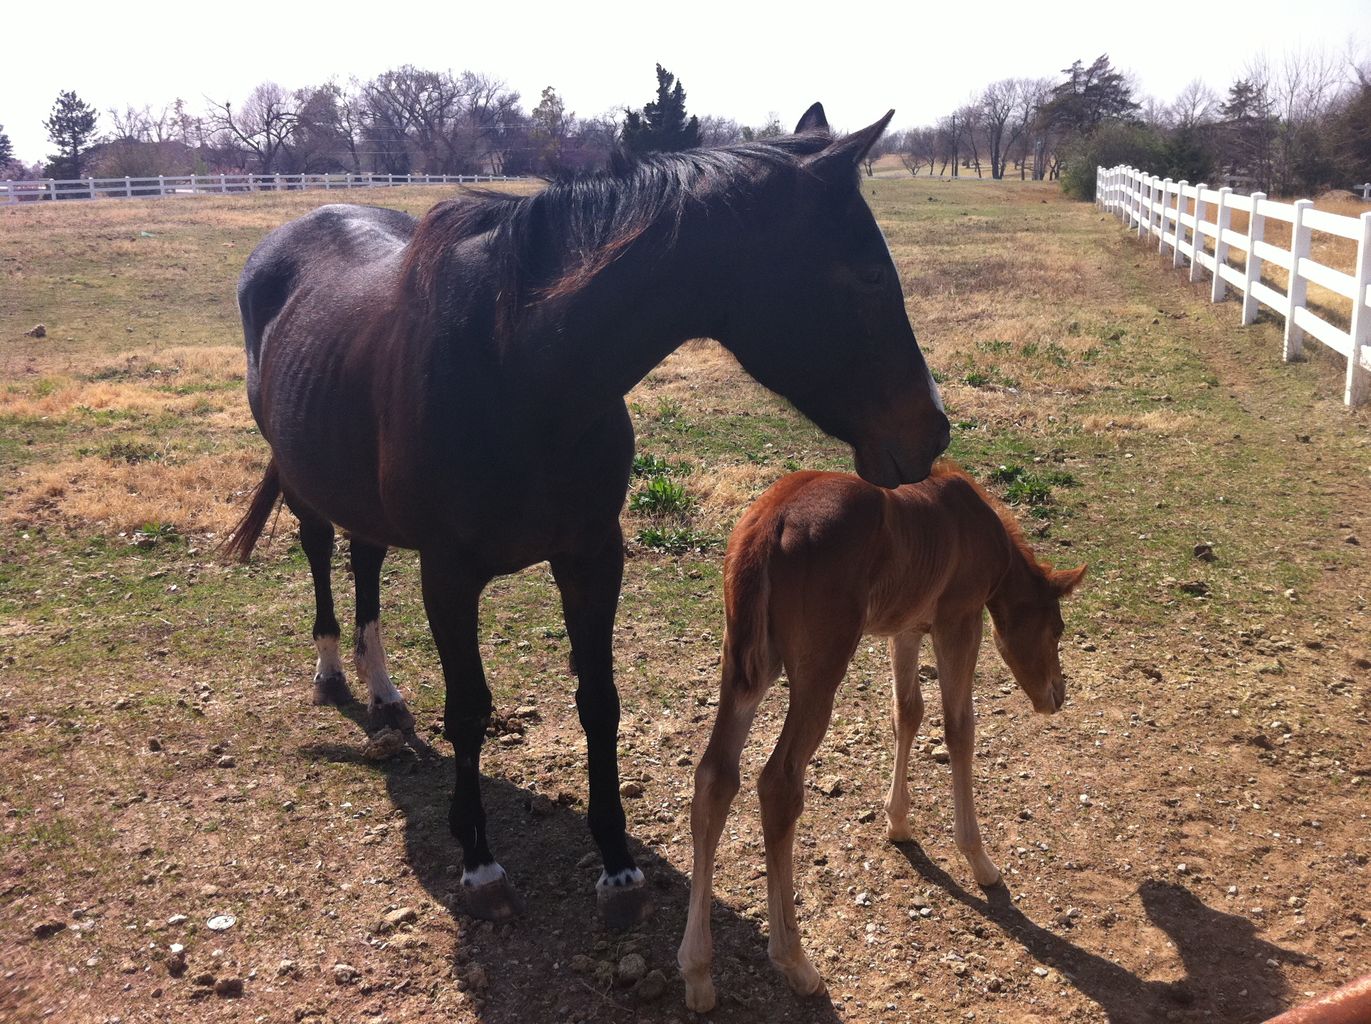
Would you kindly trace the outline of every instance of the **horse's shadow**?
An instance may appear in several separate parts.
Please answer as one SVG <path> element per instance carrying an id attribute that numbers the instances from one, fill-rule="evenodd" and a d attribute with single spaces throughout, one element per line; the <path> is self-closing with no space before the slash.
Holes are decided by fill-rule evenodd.
<path id="1" fill-rule="evenodd" d="M 481 1020 L 491 1022 L 579 1021 L 588 1020 L 680 1021 L 688 1016 L 674 955 L 684 929 L 690 878 L 641 844 L 633 843 L 633 853 L 647 876 L 655 911 L 646 923 L 624 933 L 605 929 L 597 916 L 593 886 L 601 870 L 584 813 L 576 808 L 534 800 L 535 792 L 498 778 L 483 776 L 482 791 L 494 849 L 527 906 L 516 920 L 498 925 L 472 919 L 461 910 L 459 850 L 448 829 L 447 812 L 454 769 L 452 758 L 417 736 L 410 736 L 409 751 L 379 763 L 363 758 L 360 744 L 323 744 L 304 747 L 300 753 L 311 759 L 350 762 L 368 766 L 384 778 L 390 801 L 403 814 L 406 863 L 434 901 L 449 908 L 458 934 L 451 953 L 455 985 L 466 989 Z M 840 1019 L 827 995 L 802 999 L 794 995 L 767 961 L 761 924 L 716 901 L 712 916 L 715 947 L 715 978 L 721 1001 L 709 1019 L 726 1022 L 771 1019 L 835 1022 Z M 648 1000 L 632 987 L 620 987 L 599 964 L 615 964 L 631 951 L 643 956 L 650 970 L 660 970 L 666 981 L 664 994 Z M 355 703 L 339 711 L 365 731 L 368 724 L 364 706 Z"/>
<path id="2" fill-rule="evenodd" d="M 1141 883 L 1138 892 L 1145 915 L 1175 943 L 1187 976 L 1175 981 L 1145 981 L 1122 966 L 1080 946 L 1032 921 L 1015 905 L 1009 889 L 1004 884 L 974 895 L 963 888 L 915 843 L 899 843 L 900 851 L 920 875 L 1000 928 L 1043 966 L 1057 971 L 1067 983 L 1099 1005 L 1112 1024 L 1151 1024 L 1155 1021 L 1191 1017 L 1232 1021 L 1263 1021 L 1287 1008 L 1291 997 L 1283 978 L 1267 963 L 1306 963 L 1307 957 L 1257 938 L 1255 926 L 1246 918 L 1210 908 L 1185 886 L 1151 879 Z"/>

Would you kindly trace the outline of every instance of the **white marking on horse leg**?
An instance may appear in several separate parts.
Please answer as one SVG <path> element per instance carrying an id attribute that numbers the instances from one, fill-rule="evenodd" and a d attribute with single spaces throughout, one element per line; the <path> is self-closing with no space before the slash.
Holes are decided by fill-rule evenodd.
<path id="1" fill-rule="evenodd" d="M 597 892 L 608 889 L 636 887 L 644 882 L 644 874 L 639 868 L 635 867 L 624 869 L 612 876 L 607 875 L 603 870 L 596 884 Z"/>
<path id="2" fill-rule="evenodd" d="M 494 861 L 471 870 L 464 870 L 461 879 L 461 885 L 468 888 L 477 888 L 500 881 L 505 878 L 506 872 L 498 862 Z"/>
<path id="3" fill-rule="evenodd" d="M 343 674 L 343 667 L 339 654 L 339 638 L 335 636 L 319 636 L 315 638 L 317 657 L 315 679 L 322 679 Z"/>
<path id="4" fill-rule="evenodd" d="M 374 709 L 385 704 L 404 703 L 402 696 L 389 677 L 386 659 L 379 631 L 379 622 L 374 620 L 365 624 L 359 637 L 355 652 L 355 665 L 358 674 L 367 687 L 370 697 L 369 706 Z"/>

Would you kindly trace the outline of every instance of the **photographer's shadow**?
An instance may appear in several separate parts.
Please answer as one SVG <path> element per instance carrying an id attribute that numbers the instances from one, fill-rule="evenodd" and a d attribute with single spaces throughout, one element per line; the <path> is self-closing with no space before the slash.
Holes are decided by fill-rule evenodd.
<path id="1" fill-rule="evenodd" d="M 452 954 L 454 985 L 465 989 L 481 1020 L 498 1024 L 589 1020 L 680 1021 L 688 1016 L 674 956 L 685 925 L 690 876 L 635 841 L 631 846 L 651 888 L 654 911 L 646 922 L 624 933 L 608 930 L 597 916 L 594 885 L 601 869 L 583 809 L 536 798 L 535 791 L 485 775 L 481 787 L 493 845 L 525 904 L 523 914 L 509 922 L 494 924 L 470 918 L 462 909 L 459 850 L 449 831 L 447 818 L 453 773 L 453 758 L 413 734 L 405 751 L 377 763 L 363 757 L 362 743 L 311 745 L 300 751 L 307 758 L 365 764 L 384 778 L 391 803 L 404 817 L 405 860 L 432 900 L 448 908 L 458 931 Z M 836 1023 L 838 1016 L 827 994 L 800 1000 L 765 959 L 766 942 L 759 923 L 716 901 L 714 905 L 715 977 L 722 998 L 710 1021 L 755 1021 L 760 1018 Z M 636 952 L 666 980 L 660 996 L 617 982 L 608 971 L 626 955 Z M 355 704 L 339 710 L 365 731 L 368 720 L 363 706 Z"/>
<path id="2" fill-rule="evenodd" d="M 1292 1000 L 1287 984 L 1268 963 L 1308 963 L 1304 954 L 1278 947 L 1257 937 L 1255 926 L 1245 918 L 1210 908 L 1184 886 L 1148 879 L 1137 890 L 1146 916 L 1175 942 L 1187 976 L 1174 982 L 1145 981 L 1121 965 L 1088 950 L 1031 920 L 1017 907 L 1007 886 L 1002 883 L 978 895 L 965 890 L 915 843 L 899 843 L 899 849 L 919 874 L 999 927 L 1045 968 L 1055 969 L 1067 983 L 1099 1005 L 1113 1024 L 1152 1024 L 1176 1014 L 1187 1020 L 1193 1014 L 1220 1020 L 1262 1021 L 1288 1008 Z"/>

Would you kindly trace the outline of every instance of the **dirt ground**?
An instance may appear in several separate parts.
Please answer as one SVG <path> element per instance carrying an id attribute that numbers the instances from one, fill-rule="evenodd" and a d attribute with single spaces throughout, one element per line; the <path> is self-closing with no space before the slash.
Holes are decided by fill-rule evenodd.
<path id="1" fill-rule="evenodd" d="M 691 774 L 712 720 L 720 628 L 719 544 L 743 506 L 788 468 L 850 466 L 847 454 L 753 384 L 716 348 L 691 344 L 658 368 L 631 397 L 641 452 L 674 461 L 691 497 L 677 551 L 654 545 L 644 513 L 625 513 L 630 556 L 618 630 L 622 773 L 641 793 L 624 801 L 657 911 L 630 933 L 604 931 L 594 913 L 595 860 L 585 823 L 585 761 L 555 595 L 545 566 L 496 583 L 483 607 L 484 651 L 501 715 L 482 762 L 493 846 L 528 905 L 520 920 L 495 927 L 464 916 L 446 814 L 452 755 L 439 734 L 442 682 L 424 627 L 413 556 L 397 551 L 387 564 L 382 613 L 394 674 L 420 719 L 411 745 L 385 760 L 368 759 L 366 710 L 310 707 L 309 580 L 287 516 L 250 567 L 223 567 L 208 555 L 265 456 L 246 413 L 229 300 L 236 268 L 265 228 L 320 200 L 304 196 L 9 211 L 0 220 L 0 371 L 0 778 L 0 1021 L 490 1022 L 689 1021 L 675 964 L 688 893 Z M 720 848 L 714 919 L 718 1021 L 1256 1022 L 1371 968 L 1368 895 L 1371 680 L 1371 436 L 1367 414 L 1341 408 L 1341 368 L 1330 357 L 1282 366 L 1278 324 L 1248 327 L 1102 214 L 1030 183 L 876 181 L 868 187 L 906 285 L 910 313 L 956 423 L 954 454 L 985 480 L 1006 465 L 1046 484 L 1018 510 L 1041 551 L 1060 565 L 1090 563 L 1086 588 L 1066 609 L 1067 706 L 1057 717 L 1036 717 L 987 642 L 978 672 L 976 794 L 982 830 L 1006 884 L 982 891 L 953 845 L 949 769 L 932 755 L 941 737 L 936 681 L 911 772 L 915 844 L 888 844 L 882 806 L 892 758 L 884 643 L 860 650 L 813 768 L 796 850 L 797 905 L 805 943 L 829 990 L 799 1000 L 766 961 L 765 873 L 754 781 L 779 731 L 786 690 L 769 695 L 744 755 L 744 783 Z M 634 952 L 664 981 L 623 985 L 618 966 Z M 397 190 L 394 203 L 421 210 L 433 195 Z M 23 336 L 43 320 L 47 342 Z"/>

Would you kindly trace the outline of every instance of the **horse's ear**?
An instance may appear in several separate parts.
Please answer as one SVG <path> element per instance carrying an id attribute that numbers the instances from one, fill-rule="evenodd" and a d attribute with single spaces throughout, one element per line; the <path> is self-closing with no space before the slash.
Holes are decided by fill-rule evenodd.
<path id="1" fill-rule="evenodd" d="M 884 132 L 896 112 L 892 109 L 881 119 L 865 128 L 837 140 L 807 161 L 806 165 L 814 173 L 831 181 L 846 181 L 853 177 L 856 169 Z"/>
<path id="2" fill-rule="evenodd" d="M 819 131 L 828 132 L 830 129 L 826 118 L 824 109 L 821 103 L 815 101 L 802 116 L 795 129 L 795 135 L 811 131 Z"/>
<path id="3" fill-rule="evenodd" d="M 1050 582 L 1058 597 L 1063 598 L 1067 597 L 1080 585 L 1086 574 L 1087 566 L 1083 564 L 1074 569 L 1058 571 L 1054 570 L 1050 574 Z"/>

